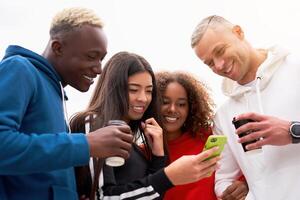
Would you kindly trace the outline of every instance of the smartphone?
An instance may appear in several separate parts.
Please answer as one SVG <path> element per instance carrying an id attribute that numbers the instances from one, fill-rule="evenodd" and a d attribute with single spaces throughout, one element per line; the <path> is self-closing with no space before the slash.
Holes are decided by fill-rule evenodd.
<path id="1" fill-rule="evenodd" d="M 203 151 L 210 149 L 216 146 L 220 147 L 219 148 L 218 151 L 214 152 L 211 156 L 206 159 L 207 160 L 214 157 L 219 156 L 223 150 L 225 145 L 227 142 L 227 136 L 223 135 L 210 135 L 207 139 L 207 140 L 203 149 Z"/>

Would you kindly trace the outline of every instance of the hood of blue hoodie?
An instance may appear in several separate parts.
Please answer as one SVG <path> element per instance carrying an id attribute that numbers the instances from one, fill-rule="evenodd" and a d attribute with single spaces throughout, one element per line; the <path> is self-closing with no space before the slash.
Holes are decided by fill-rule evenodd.
<path id="1" fill-rule="evenodd" d="M 27 58 L 37 69 L 43 73 L 44 73 L 50 78 L 51 82 L 51 83 L 55 88 L 57 92 L 61 95 L 61 91 L 60 84 L 61 78 L 55 70 L 53 66 L 49 63 L 47 59 L 36 53 L 25 48 L 15 45 L 10 45 L 6 50 L 6 51 L 5 55 L 3 59 L 5 59 L 14 56 L 21 56 Z"/>

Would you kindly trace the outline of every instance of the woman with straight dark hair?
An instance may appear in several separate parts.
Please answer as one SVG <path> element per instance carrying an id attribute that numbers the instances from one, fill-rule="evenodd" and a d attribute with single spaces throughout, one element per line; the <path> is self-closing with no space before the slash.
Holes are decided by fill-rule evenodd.
<path id="1" fill-rule="evenodd" d="M 193 182 L 203 178 L 209 173 L 215 170 L 217 158 L 203 161 L 215 151 L 215 148 L 204 153 L 188 157 L 184 157 L 166 167 L 167 153 L 159 112 L 160 105 L 158 100 L 156 84 L 154 74 L 150 65 L 143 57 L 132 53 L 125 52 L 121 52 L 114 55 L 107 63 L 104 68 L 88 107 L 84 112 L 79 113 L 72 119 L 71 124 L 72 133 L 83 129 L 87 134 L 89 129 L 94 129 L 105 126 L 111 120 L 124 120 L 130 127 L 134 136 L 133 147 L 130 153 L 130 157 L 126 160 L 124 165 L 117 167 L 112 167 L 107 165 L 100 160 L 94 159 L 90 163 L 90 167 L 84 167 L 76 168 L 76 172 L 78 191 L 79 196 L 83 198 L 85 197 L 94 198 L 96 191 L 100 191 L 97 196 L 106 199 L 114 198 L 131 199 L 143 198 L 150 199 L 161 199 L 165 191 L 176 185 Z M 103 184 L 101 177 L 99 182 L 99 175 L 103 163 Z M 98 185 L 103 185 L 102 190 L 98 190 Z"/>

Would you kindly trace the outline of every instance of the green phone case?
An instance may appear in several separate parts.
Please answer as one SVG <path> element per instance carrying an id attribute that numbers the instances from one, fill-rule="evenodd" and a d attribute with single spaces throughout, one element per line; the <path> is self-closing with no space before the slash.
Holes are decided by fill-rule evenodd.
<path id="1" fill-rule="evenodd" d="M 210 149 L 216 146 L 220 147 L 219 148 L 218 151 L 216 151 L 213 155 L 208 158 L 207 159 L 217 156 L 219 156 L 223 150 L 225 145 L 227 142 L 227 136 L 223 135 L 210 135 L 207 140 L 204 147 L 203 151 Z"/>

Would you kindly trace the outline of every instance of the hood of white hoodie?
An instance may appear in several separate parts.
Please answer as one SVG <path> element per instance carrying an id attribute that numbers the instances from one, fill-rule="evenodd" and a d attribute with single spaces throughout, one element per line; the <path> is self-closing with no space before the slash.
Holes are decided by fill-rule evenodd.
<path id="1" fill-rule="evenodd" d="M 277 46 L 273 46 L 273 47 L 267 49 L 268 52 L 267 59 L 260 65 L 256 74 L 256 78 L 260 78 L 260 83 L 259 87 L 261 92 L 265 87 L 266 87 L 271 79 L 272 79 L 273 75 L 280 66 L 285 59 L 289 52 Z M 252 89 L 252 87 L 249 87 L 238 84 L 237 82 L 232 80 L 228 78 L 224 78 L 223 80 L 222 87 L 223 94 L 229 97 L 234 98 L 239 98 L 245 93 Z"/>

